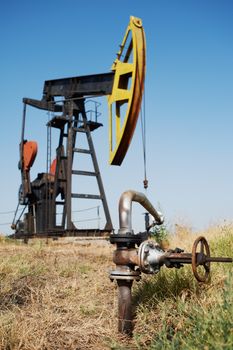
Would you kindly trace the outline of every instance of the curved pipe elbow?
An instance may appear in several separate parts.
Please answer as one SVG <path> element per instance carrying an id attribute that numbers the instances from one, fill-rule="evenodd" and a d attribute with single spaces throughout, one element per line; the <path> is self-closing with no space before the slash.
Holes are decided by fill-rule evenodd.
<path id="1" fill-rule="evenodd" d="M 162 214 L 157 211 L 143 193 L 137 192 L 132 190 L 128 190 L 121 195 L 119 202 L 119 224 L 120 228 L 119 233 L 123 234 L 129 232 L 129 233 L 133 233 L 132 226 L 132 202 L 136 202 L 142 205 L 154 218 L 156 223 L 160 225 L 161 224 L 162 224 L 164 220 Z"/>

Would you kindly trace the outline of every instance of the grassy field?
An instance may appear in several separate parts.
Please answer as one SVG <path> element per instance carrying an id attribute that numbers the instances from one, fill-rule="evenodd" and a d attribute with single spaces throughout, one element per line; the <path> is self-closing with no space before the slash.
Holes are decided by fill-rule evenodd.
<path id="1" fill-rule="evenodd" d="M 134 283 L 133 296 L 136 315 L 134 335 L 131 340 L 117 335 L 117 289 L 115 284 L 109 281 L 108 274 L 112 265 L 112 252 L 114 247 L 105 242 L 76 242 L 70 243 L 58 241 L 32 241 L 27 245 L 2 238 L 0 242 L 0 349 L 8 350 L 19 349 L 25 350 L 92 349 L 98 350 L 107 349 L 174 349 L 233 350 L 233 281 L 232 264 L 212 264 L 212 283 L 199 285 L 193 278 L 190 265 L 179 270 L 162 268 L 160 274 L 153 276 L 144 276 L 140 282 Z M 190 250 L 196 235 L 203 234 L 209 239 L 212 255 L 233 256 L 233 225 L 227 225 L 211 228 L 205 232 L 195 234 L 186 228 L 177 226 L 175 235 L 169 236 L 164 245 L 175 248 L 176 246 Z"/>

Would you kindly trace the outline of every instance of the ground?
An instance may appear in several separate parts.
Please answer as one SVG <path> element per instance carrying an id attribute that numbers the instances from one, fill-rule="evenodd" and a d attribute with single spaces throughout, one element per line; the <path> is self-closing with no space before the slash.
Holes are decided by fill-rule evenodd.
<path id="1" fill-rule="evenodd" d="M 90 349 L 196 349 L 190 345 L 196 342 L 190 338 L 208 339 L 207 333 L 216 325 L 210 324 L 215 318 L 215 311 L 219 315 L 218 328 L 220 335 L 215 339 L 216 334 L 212 337 L 215 344 L 220 344 L 216 349 L 232 349 L 233 345 L 232 296 L 232 264 L 214 266 L 212 274 L 212 282 L 207 285 L 199 285 L 193 278 L 190 266 L 177 270 L 164 268 L 157 276 L 144 276 L 139 283 L 134 283 L 133 296 L 135 311 L 135 326 L 134 335 L 131 340 L 117 334 L 117 286 L 109 280 L 109 272 L 113 267 L 112 258 L 113 246 L 106 241 L 70 241 L 63 240 L 55 241 L 31 240 L 28 245 L 2 237 L 0 245 L 0 349 L 8 350 L 17 349 L 27 350 Z M 213 228 L 204 234 L 212 240 L 212 252 L 231 257 L 233 249 L 233 225 L 226 225 Z M 178 227 L 175 235 L 166 237 L 165 245 L 183 247 L 189 250 L 196 235 L 186 228 Z M 203 316 L 205 328 L 195 328 L 195 335 L 193 329 Z M 213 349 L 210 338 L 207 343 L 197 348 Z M 224 301 L 227 307 L 223 309 Z"/>

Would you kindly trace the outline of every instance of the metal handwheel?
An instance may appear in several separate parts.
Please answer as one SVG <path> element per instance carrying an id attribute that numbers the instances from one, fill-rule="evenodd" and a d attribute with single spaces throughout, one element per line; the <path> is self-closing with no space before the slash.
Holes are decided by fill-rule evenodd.
<path id="1" fill-rule="evenodd" d="M 210 250 L 209 245 L 205 237 L 201 236 L 195 240 L 195 241 L 193 245 L 192 252 L 192 267 L 193 273 L 196 279 L 200 282 L 206 282 L 209 280 L 210 274 Z"/>

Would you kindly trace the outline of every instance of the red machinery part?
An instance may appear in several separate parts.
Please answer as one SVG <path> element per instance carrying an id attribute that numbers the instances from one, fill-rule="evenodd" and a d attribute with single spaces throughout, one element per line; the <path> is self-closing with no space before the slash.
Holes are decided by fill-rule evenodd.
<path id="1" fill-rule="evenodd" d="M 23 170 L 24 170 L 28 172 L 32 166 L 35 160 L 37 153 L 38 149 L 37 142 L 33 141 L 25 141 L 23 147 Z"/>

